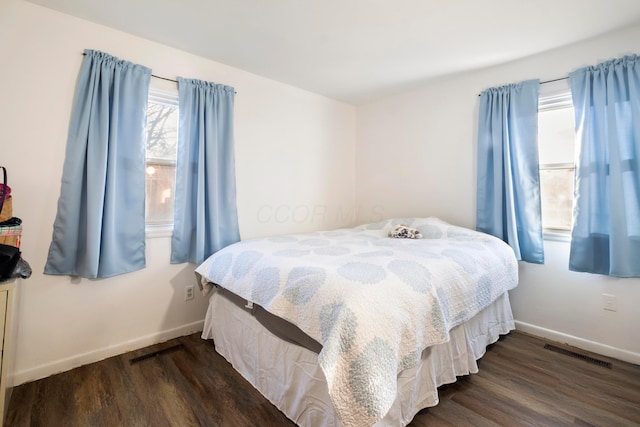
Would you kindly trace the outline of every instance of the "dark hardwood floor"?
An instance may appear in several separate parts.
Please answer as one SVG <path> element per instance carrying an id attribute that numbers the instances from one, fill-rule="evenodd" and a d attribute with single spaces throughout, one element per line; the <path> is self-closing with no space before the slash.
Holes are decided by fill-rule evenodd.
<path id="1" fill-rule="evenodd" d="M 5 420 L 5 426 L 292 426 L 291 422 L 245 381 L 215 350 L 212 342 L 200 339 L 198 333 L 132 352 L 19 386 L 14 389 Z M 409 426 L 416 427 L 431 426 L 640 426 L 640 367 L 557 344 L 560 349 L 567 349 L 611 363 L 611 368 L 544 348 L 546 341 L 517 332 L 513 332 L 491 346 L 480 362 L 480 372 L 440 388 L 440 405 L 420 412 Z"/>

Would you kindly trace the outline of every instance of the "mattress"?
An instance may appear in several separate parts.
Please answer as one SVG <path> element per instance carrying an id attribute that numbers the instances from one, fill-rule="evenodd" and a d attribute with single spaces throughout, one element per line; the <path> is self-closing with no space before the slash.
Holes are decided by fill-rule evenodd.
<path id="1" fill-rule="evenodd" d="M 253 308 L 243 308 L 216 289 L 211 296 L 202 335 L 203 339 L 213 339 L 216 350 L 248 381 L 291 420 L 301 426 L 342 426 L 329 395 L 327 382 L 318 361 L 318 353 L 290 339 L 284 339 L 269 331 L 252 313 Z M 375 426 L 403 426 L 409 423 L 420 409 L 437 405 L 438 401 L 437 387 L 444 384 L 455 382 L 457 377 L 478 372 L 477 360 L 484 354 L 487 346 L 515 328 L 507 291 L 469 320 L 453 328 L 449 333 L 450 341 L 425 348 L 418 364 L 399 372 L 397 379 L 397 393 L 389 411 Z"/>
<path id="2" fill-rule="evenodd" d="M 264 327 L 270 332 L 279 338 L 284 340 L 304 347 L 316 353 L 321 353 L 322 345 L 306 334 L 294 324 L 286 320 L 272 314 L 259 305 L 249 302 L 244 299 L 221 287 L 217 287 L 217 291 L 219 295 L 233 303 L 242 310 L 249 312 Z"/>

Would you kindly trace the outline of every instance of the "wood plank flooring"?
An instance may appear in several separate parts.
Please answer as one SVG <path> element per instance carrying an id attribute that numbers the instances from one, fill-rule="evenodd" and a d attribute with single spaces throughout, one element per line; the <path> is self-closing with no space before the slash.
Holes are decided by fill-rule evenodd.
<path id="1" fill-rule="evenodd" d="M 289 420 L 254 389 L 215 351 L 213 343 L 199 338 L 199 334 L 193 334 L 19 386 L 14 389 L 5 420 L 6 426 L 294 426 Z M 439 388 L 440 405 L 420 412 L 411 423 L 411 427 L 436 426 L 640 426 L 640 367 L 575 349 L 576 352 L 612 363 L 611 369 L 543 348 L 546 341 L 515 331 L 491 346 L 481 360 L 480 373 L 460 378 L 456 383 Z M 558 344 L 562 349 L 572 348 Z M 132 364 L 134 358 L 142 359 Z"/>

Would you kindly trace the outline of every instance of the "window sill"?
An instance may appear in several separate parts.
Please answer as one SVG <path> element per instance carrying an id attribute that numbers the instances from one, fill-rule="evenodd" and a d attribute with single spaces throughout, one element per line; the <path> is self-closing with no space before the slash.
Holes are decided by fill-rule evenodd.
<path id="1" fill-rule="evenodd" d="M 571 240 L 571 236 L 570 232 L 552 231 L 544 231 L 543 234 L 543 239 L 546 241 L 553 241 L 569 243 Z"/>
<path id="2" fill-rule="evenodd" d="M 145 230 L 145 234 L 147 239 L 152 238 L 161 238 L 172 237 L 173 225 L 147 225 Z"/>

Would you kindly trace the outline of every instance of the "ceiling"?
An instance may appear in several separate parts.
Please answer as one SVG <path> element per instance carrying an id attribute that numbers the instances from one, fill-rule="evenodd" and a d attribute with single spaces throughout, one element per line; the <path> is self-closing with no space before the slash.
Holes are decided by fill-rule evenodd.
<path id="1" fill-rule="evenodd" d="M 640 1 L 634 0 L 279 0 L 27 0 L 34 3 L 158 42 L 297 87 L 353 104 L 361 104 L 395 92 L 408 90 L 439 76 L 495 65 L 572 43 L 640 22 Z"/>

